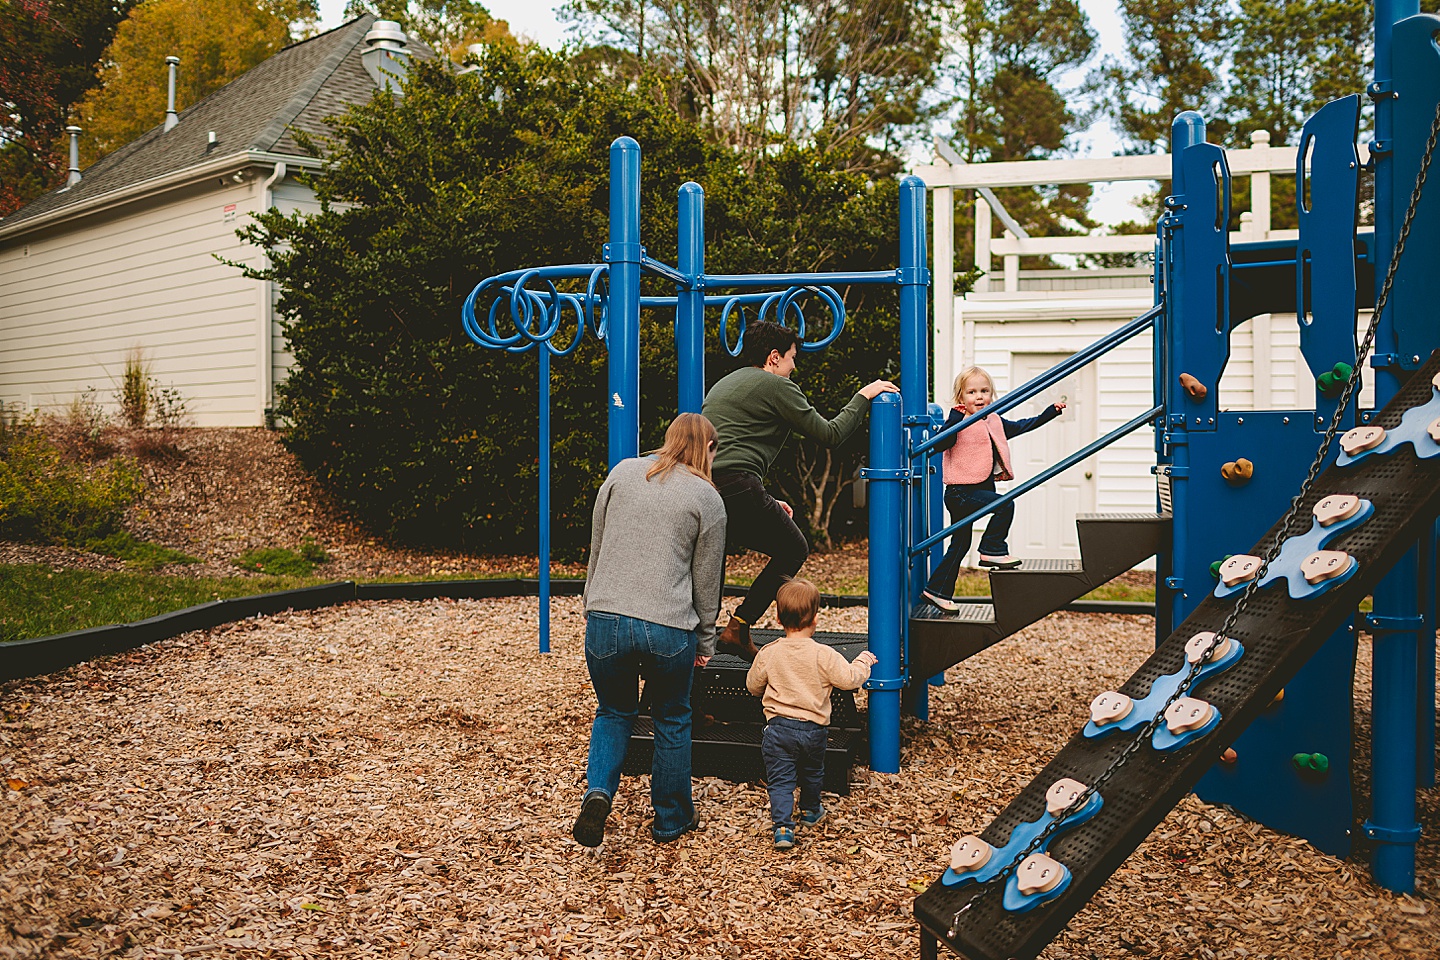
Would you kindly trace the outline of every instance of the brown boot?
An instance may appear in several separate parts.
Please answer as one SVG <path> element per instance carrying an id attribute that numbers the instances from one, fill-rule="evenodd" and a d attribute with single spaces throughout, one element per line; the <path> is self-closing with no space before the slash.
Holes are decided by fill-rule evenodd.
<path id="1" fill-rule="evenodd" d="M 717 637 L 717 653 L 724 653 L 739 657 L 749 662 L 753 662 L 759 652 L 750 637 L 750 625 L 740 618 L 733 615 L 727 624 Z"/>

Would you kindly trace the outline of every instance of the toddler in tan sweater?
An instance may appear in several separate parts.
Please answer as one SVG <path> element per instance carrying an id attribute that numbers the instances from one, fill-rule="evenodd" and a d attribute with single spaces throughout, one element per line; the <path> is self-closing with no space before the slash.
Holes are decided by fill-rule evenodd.
<path id="1" fill-rule="evenodd" d="M 747 689 L 761 697 L 767 722 L 762 741 L 776 850 L 794 847 L 796 816 L 805 824 L 817 824 L 825 813 L 820 798 L 831 708 L 831 689 L 854 690 L 866 682 L 876 658 L 869 650 L 861 652 L 852 664 L 833 648 L 814 640 L 820 596 L 817 587 L 806 579 L 793 579 L 782 585 L 776 594 L 776 612 L 786 635 L 762 647 L 747 675 Z M 794 810 L 797 784 L 800 792 L 799 814 Z"/>

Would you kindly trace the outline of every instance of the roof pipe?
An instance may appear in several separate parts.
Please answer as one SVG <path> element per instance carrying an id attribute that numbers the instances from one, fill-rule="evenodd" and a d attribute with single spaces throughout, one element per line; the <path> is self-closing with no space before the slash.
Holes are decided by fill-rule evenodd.
<path id="1" fill-rule="evenodd" d="M 176 111 L 176 95 L 177 69 L 180 59 L 176 56 L 172 55 L 166 57 L 165 61 L 168 66 L 168 91 L 167 110 L 164 125 L 164 131 L 169 131 L 178 124 L 178 115 Z"/>
<path id="2" fill-rule="evenodd" d="M 69 169 L 66 186 L 72 186 L 81 181 L 82 177 L 79 164 L 79 136 L 82 131 L 81 127 L 74 125 L 68 125 L 66 131 L 70 137 L 69 162 Z"/>

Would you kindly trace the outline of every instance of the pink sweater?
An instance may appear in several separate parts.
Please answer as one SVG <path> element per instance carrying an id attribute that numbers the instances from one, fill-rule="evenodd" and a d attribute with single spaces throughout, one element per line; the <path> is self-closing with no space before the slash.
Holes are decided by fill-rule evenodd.
<path id="1" fill-rule="evenodd" d="M 981 421 L 963 430 L 956 436 L 954 445 L 943 453 L 943 482 L 947 485 L 966 485 L 982 483 L 991 478 L 994 465 L 992 446 L 999 451 L 1002 472 L 994 477 L 998 480 L 1013 480 L 1008 442 L 1001 416 L 991 413 Z"/>

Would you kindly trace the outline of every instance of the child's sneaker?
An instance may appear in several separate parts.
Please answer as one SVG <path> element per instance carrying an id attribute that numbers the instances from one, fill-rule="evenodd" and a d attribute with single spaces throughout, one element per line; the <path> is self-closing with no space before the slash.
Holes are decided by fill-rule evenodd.
<path id="1" fill-rule="evenodd" d="M 795 832 L 793 828 L 781 826 L 774 829 L 774 848 L 778 850 L 785 850 L 794 847 L 795 843 Z"/>
<path id="2" fill-rule="evenodd" d="M 799 821 L 807 825 L 814 825 L 819 823 L 825 816 L 825 808 L 821 806 L 814 810 L 805 810 L 799 811 L 797 816 Z"/>

